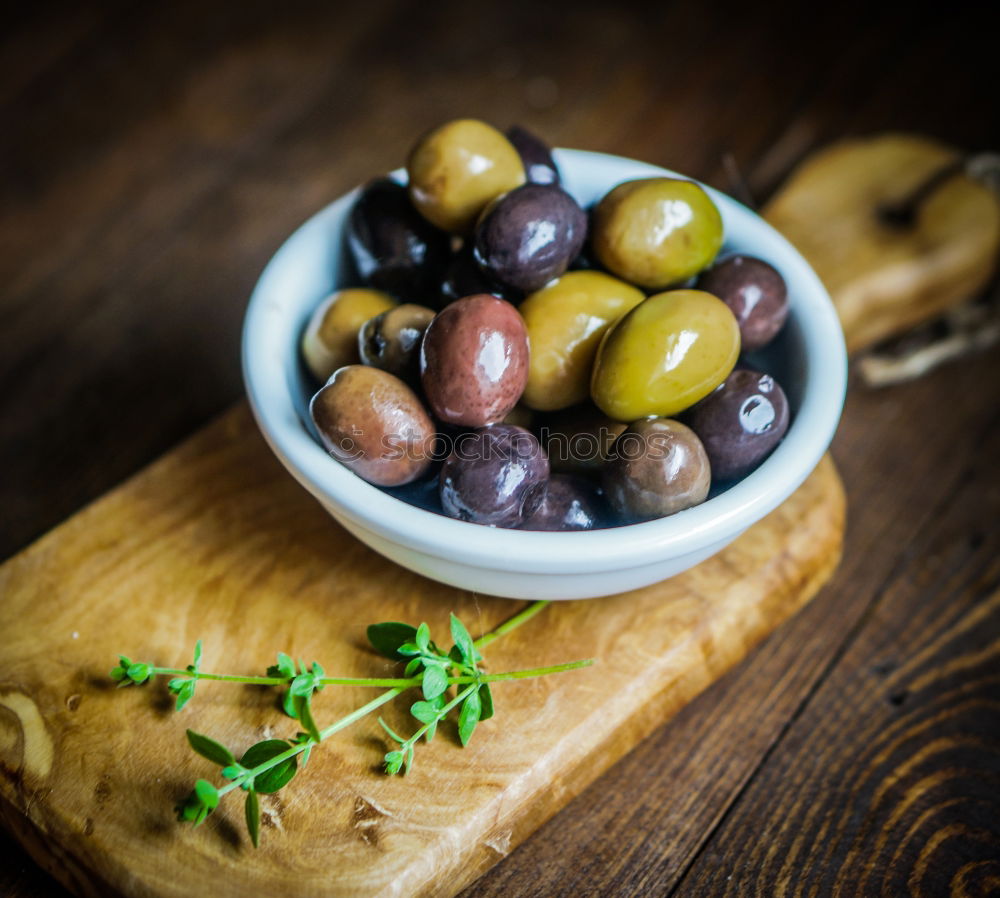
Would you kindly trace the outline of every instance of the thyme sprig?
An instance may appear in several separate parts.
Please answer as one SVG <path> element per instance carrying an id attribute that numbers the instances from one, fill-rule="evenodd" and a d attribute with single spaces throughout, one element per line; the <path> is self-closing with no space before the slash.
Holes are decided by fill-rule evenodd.
<path id="1" fill-rule="evenodd" d="M 389 775 L 409 772 L 419 740 L 432 741 L 439 725 L 457 710 L 457 732 L 462 746 L 467 745 L 479 723 L 494 716 L 491 683 L 543 676 L 588 667 L 593 661 L 584 660 L 537 668 L 491 673 L 483 671 L 481 649 L 531 619 L 550 603 L 539 600 L 476 641 L 453 613 L 449 620 L 453 646 L 446 652 L 436 645 L 425 622 L 416 627 L 395 621 L 368 626 L 368 640 L 379 653 L 405 664 L 404 677 L 386 678 L 329 677 L 317 661 L 308 664 L 281 651 L 264 676 L 220 674 L 202 670 L 202 641 L 197 641 L 192 663 L 183 669 L 162 667 L 121 656 L 109 675 L 121 686 L 142 685 L 158 677 L 170 677 L 168 688 L 176 698 L 175 709 L 180 711 L 192 700 L 198 682 L 206 681 L 287 687 L 282 703 L 284 711 L 304 728 L 291 739 L 266 739 L 251 746 L 238 758 L 230 748 L 203 734 L 187 729 L 188 743 L 195 752 L 218 766 L 226 785 L 216 786 L 204 779 L 197 780 L 191 793 L 176 808 L 178 819 L 198 825 L 208 817 L 227 793 L 240 789 L 245 792 L 245 820 L 253 845 L 260 844 L 260 794 L 271 794 L 285 787 L 306 764 L 313 748 L 338 731 L 362 719 L 410 689 L 420 688 L 422 698 L 411 704 L 410 713 L 420 725 L 408 738 L 398 734 L 380 717 L 378 722 L 399 747 L 386 752 L 382 764 Z M 313 716 L 312 698 L 326 687 L 338 685 L 384 688 L 379 696 L 321 729 Z"/>

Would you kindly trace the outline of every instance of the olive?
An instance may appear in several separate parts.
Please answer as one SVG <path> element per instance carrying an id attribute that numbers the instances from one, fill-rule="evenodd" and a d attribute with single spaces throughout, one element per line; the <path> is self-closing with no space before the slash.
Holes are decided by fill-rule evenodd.
<path id="1" fill-rule="evenodd" d="M 346 365 L 355 364 L 359 361 L 358 348 L 358 333 L 362 325 L 371 318 L 395 306 L 396 302 L 391 296 L 381 291 L 363 288 L 352 288 L 335 292 L 324 300 L 314 312 L 303 335 L 301 350 L 305 363 L 318 382 L 325 382 L 335 370 Z"/>
<path id="2" fill-rule="evenodd" d="M 517 527 L 530 509 L 525 509 L 525 503 L 548 478 L 549 466 L 543 450 L 532 432 L 513 425 L 495 424 L 460 435 L 442 469 L 440 477 L 440 497 L 443 510 L 451 517 L 491 526 Z"/>
<path id="3" fill-rule="evenodd" d="M 602 495 L 596 486 L 584 478 L 566 474 L 553 474 L 549 480 L 537 489 L 537 495 L 532 497 L 526 505 L 534 505 L 519 529 L 545 531 L 569 531 L 590 530 L 601 525 L 603 506 Z"/>
<path id="4" fill-rule="evenodd" d="M 525 183 L 525 171 L 518 152 L 502 133 L 486 123 L 471 119 L 458 119 L 437 127 L 421 138 L 412 150 L 407 162 L 410 198 L 420 214 L 434 225 L 449 232 L 462 233 L 468 232 L 487 203 L 499 195 Z"/>
<path id="5" fill-rule="evenodd" d="M 477 427 L 500 421 L 514 408 L 522 394 L 528 373 L 528 342 L 524 323 L 517 311 L 510 303 L 488 294 L 476 294 L 451 303 L 434 318 L 425 332 L 420 351 L 421 379 L 425 395 L 435 416 L 448 424 Z"/>
<path id="6" fill-rule="evenodd" d="M 643 301 L 608 330 L 600 347 L 594 367 L 591 387 L 593 400 L 600 409 L 613 418 L 627 422 L 650 416 L 670 417 L 686 409 L 715 389 L 733 369 L 740 350 L 739 330 L 734 315 L 723 302 L 710 294 L 696 290 L 675 290 L 654 295 Z"/>
<path id="7" fill-rule="evenodd" d="M 423 334 L 435 314 L 433 310 L 415 304 L 402 304 L 379 314 L 365 323 L 358 334 L 358 350 L 361 363 L 388 371 L 410 384 L 417 384 L 419 380 L 419 351 Z"/>
<path id="8" fill-rule="evenodd" d="M 526 324 L 531 352 L 528 378 L 523 401 L 531 407 L 540 410 L 554 410 L 568 407 L 588 397 L 593 366 L 601 338 L 611 325 L 645 299 L 643 292 L 611 275 L 595 271 L 577 271 L 568 273 L 528 297 L 519 308 Z"/>
<path id="9" fill-rule="evenodd" d="M 723 223 L 720 213 L 706 192 L 698 185 L 689 181 L 664 176 L 623 182 L 603 197 L 594 211 L 592 245 L 599 262 L 611 272 L 630 282 L 649 289 L 660 289 L 684 281 L 706 267 L 715 257 L 723 243 Z"/>
<path id="10" fill-rule="evenodd" d="M 626 428 L 626 424 L 610 419 L 589 402 L 554 413 L 548 417 L 539 432 L 553 470 L 584 474 L 600 472 L 604 467 L 616 439 Z"/>
<path id="11" fill-rule="evenodd" d="M 501 285 L 483 271 L 474 258 L 471 241 L 454 253 L 446 268 L 440 290 L 441 296 L 446 304 L 477 293 L 485 293 L 494 295 L 512 302 L 519 301 L 523 295 Z"/>
<path id="12" fill-rule="evenodd" d="M 409 198 L 406 187 L 389 178 L 379 178 L 368 183 L 362 190 L 350 213 L 347 226 L 348 245 L 359 274 L 366 283 L 405 299 L 421 299 L 435 294 L 450 256 L 450 236 L 432 225 L 416 211 Z"/>
<path id="13" fill-rule="evenodd" d="M 552 157 L 550 147 L 538 136 L 521 126 L 516 125 L 509 128 L 505 134 L 518 153 L 524 166 L 528 182 L 540 184 L 558 184 L 560 180 L 558 169 Z"/>
<path id="14" fill-rule="evenodd" d="M 503 284 L 524 292 L 537 290 L 564 272 L 580 252 L 586 235 L 587 217 L 575 200 L 557 185 L 526 184 L 508 192 L 490 203 L 480 217 L 475 230 L 474 257 L 488 275 Z"/>
<path id="15" fill-rule="evenodd" d="M 362 365 L 350 365 L 338 369 L 324 386 L 314 396 L 310 404 L 310 414 L 323 443 L 332 456 L 366 481 L 381 486 L 398 486 L 418 479 L 431 465 L 435 430 L 434 425 L 415 393 L 403 382 L 388 372 Z"/>
<path id="16" fill-rule="evenodd" d="M 613 448 L 613 454 L 604 471 L 603 482 L 605 494 L 613 510 L 626 521 L 641 521 L 670 515 L 703 502 L 708 494 L 711 483 L 710 463 L 705 450 L 695 433 L 681 422 L 665 418 L 650 418 L 633 424 L 619 437 Z"/>
<path id="17" fill-rule="evenodd" d="M 684 418 L 701 440 L 710 461 L 713 478 L 718 481 L 734 480 L 743 477 L 759 465 L 773 450 L 787 431 L 789 420 L 788 403 L 782 388 L 770 375 L 743 368 L 734 370 L 718 388 L 690 410 Z"/>
<path id="18" fill-rule="evenodd" d="M 772 340 L 784 324 L 789 310 L 786 284 L 780 273 L 765 261 L 747 255 L 733 255 L 718 263 L 700 276 L 696 286 L 716 296 L 728 305 L 733 312 L 739 325 L 743 352 L 751 352 L 762 347 Z"/>

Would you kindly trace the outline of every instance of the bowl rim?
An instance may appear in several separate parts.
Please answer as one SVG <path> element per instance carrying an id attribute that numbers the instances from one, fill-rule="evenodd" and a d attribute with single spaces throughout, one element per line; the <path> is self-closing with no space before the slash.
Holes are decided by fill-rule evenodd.
<path id="1" fill-rule="evenodd" d="M 830 444 L 841 415 L 847 384 L 847 354 L 840 323 L 828 293 L 813 270 L 793 245 L 760 216 L 730 197 L 683 174 L 628 158 L 590 151 L 558 148 L 553 153 L 568 184 L 575 170 L 615 169 L 615 183 L 638 177 L 662 176 L 683 178 L 701 184 L 719 208 L 728 229 L 732 223 L 755 228 L 782 249 L 782 271 L 789 284 L 790 304 L 802 338 L 806 369 L 799 409 L 784 439 L 760 467 L 724 493 L 674 515 L 640 523 L 589 531 L 553 532 L 500 529 L 453 519 L 408 503 L 369 484 L 330 457 L 299 418 L 287 373 L 287 327 L 281 329 L 282 296 L 287 296 L 291 259 L 316 231 L 327 232 L 343 217 L 359 188 L 349 191 L 310 217 L 288 237 L 266 265 L 249 299 L 242 335 L 242 371 L 250 406 L 266 441 L 290 473 L 336 516 L 344 515 L 357 526 L 417 552 L 490 569 L 544 574 L 601 572 L 624 569 L 691 552 L 710 543 L 731 539 L 783 502 L 811 473 Z"/>

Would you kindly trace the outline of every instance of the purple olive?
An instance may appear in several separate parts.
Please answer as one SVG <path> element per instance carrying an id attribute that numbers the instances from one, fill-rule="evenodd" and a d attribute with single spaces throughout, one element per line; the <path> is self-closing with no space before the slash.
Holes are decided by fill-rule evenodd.
<path id="1" fill-rule="evenodd" d="M 450 236 L 429 223 L 413 207 L 405 187 L 388 178 L 379 178 L 368 183 L 362 190 L 351 211 L 348 222 L 348 245 L 359 274 L 366 283 L 406 300 L 418 301 L 435 295 L 450 257 Z"/>
<path id="2" fill-rule="evenodd" d="M 722 260 L 700 276 L 696 288 L 715 295 L 730 307 L 740 327 L 742 352 L 751 352 L 762 347 L 772 340 L 784 324 L 788 313 L 787 287 L 781 274 L 768 263 L 751 256 L 735 255 Z"/>
<path id="3" fill-rule="evenodd" d="M 458 519 L 491 526 L 518 527 L 532 509 L 530 499 L 549 476 L 548 461 L 538 441 L 530 431 L 512 425 L 495 424 L 460 435 L 456 440 L 452 451 L 442 468 L 439 483 L 441 504 L 445 514 Z"/>
<path id="4" fill-rule="evenodd" d="M 587 216 L 572 197 L 557 185 L 525 184 L 501 196 L 484 210 L 476 226 L 474 249 L 475 259 L 487 274 L 502 284 L 524 292 L 533 292 L 565 272 L 580 252 L 586 236 Z"/>
<path id="5" fill-rule="evenodd" d="M 603 515 L 603 500 L 600 491 L 591 481 L 570 474 L 553 474 L 547 482 L 537 488 L 536 493 L 525 504 L 533 507 L 519 529 L 543 531 L 567 531 L 590 530 L 600 526 Z"/>
<path id="6" fill-rule="evenodd" d="M 783 390 L 771 376 L 745 368 L 738 368 L 731 373 L 721 385 L 686 413 L 685 420 L 701 439 L 710 461 L 713 479 L 717 481 L 735 480 L 743 477 L 755 468 L 770 454 L 786 433 L 789 421 L 788 403 Z"/>
<path id="7" fill-rule="evenodd" d="M 552 157 L 550 147 L 539 137 L 521 126 L 515 125 L 507 130 L 506 137 L 515 148 L 522 159 L 528 182 L 539 184 L 558 184 L 560 180 L 559 172 Z"/>

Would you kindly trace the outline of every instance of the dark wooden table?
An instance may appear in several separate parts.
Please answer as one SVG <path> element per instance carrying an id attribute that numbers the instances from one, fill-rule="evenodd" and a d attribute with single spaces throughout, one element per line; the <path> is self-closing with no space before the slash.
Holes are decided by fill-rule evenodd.
<path id="1" fill-rule="evenodd" d="M 240 396 L 238 341 L 243 305 L 262 266 L 286 235 L 308 215 L 358 181 L 399 164 L 415 134 L 457 114 L 532 126 L 556 143 L 637 156 L 729 188 L 727 153 L 760 201 L 808 150 L 841 136 L 895 129 L 923 131 L 969 149 L 1000 149 L 995 35 L 981 15 L 951 3 L 934 18 L 862 4 L 775 3 L 709 11 L 706 4 L 505 3 L 488 9 L 466 2 L 403 3 L 371 0 L 351 7 L 329 3 L 24 4 L 6 17 L 0 43 L 0 427 L 0 557 L 7 557 L 197 428 Z M 1000 895 L 1000 389 L 1000 354 L 994 351 L 944 367 L 921 381 L 875 393 L 854 382 L 834 451 L 849 491 L 850 519 L 845 558 L 835 579 L 806 610 L 468 890 L 467 895 Z M 1 834 L 0 894 L 21 898 L 65 893 Z"/>

